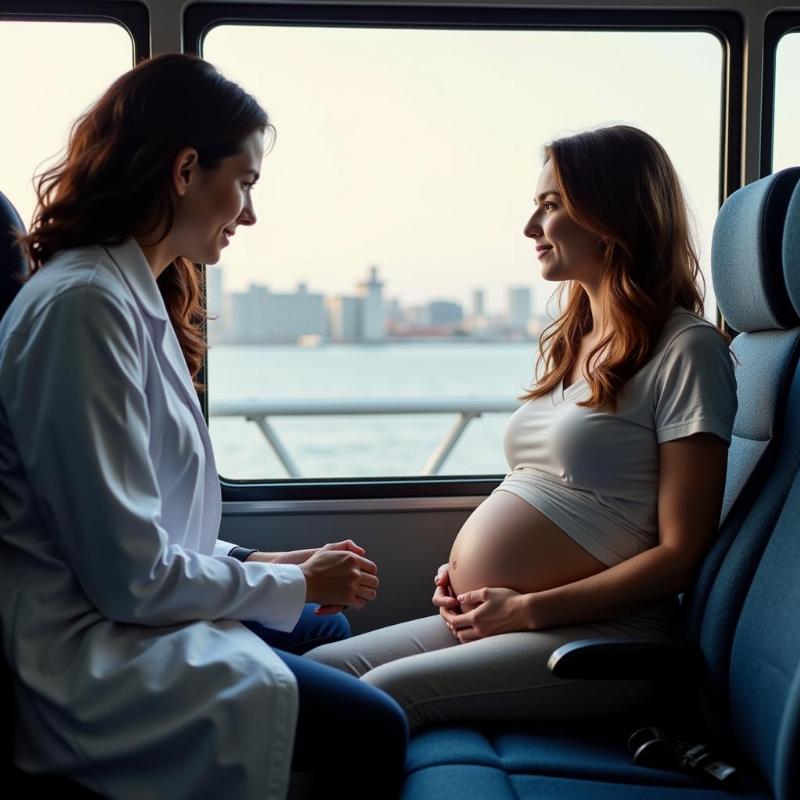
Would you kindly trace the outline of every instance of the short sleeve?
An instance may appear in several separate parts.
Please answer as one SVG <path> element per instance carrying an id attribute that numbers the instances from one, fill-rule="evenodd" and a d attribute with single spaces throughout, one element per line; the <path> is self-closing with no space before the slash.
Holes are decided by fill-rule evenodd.
<path id="1" fill-rule="evenodd" d="M 696 325 L 679 332 L 669 344 L 664 354 L 657 373 L 654 390 L 656 440 L 661 443 L 705 432 L 715 434 L 730 444 L 737 407 L 736 386 L 733 358 L 725 338 L 716 328 L 710 325 Z"/>

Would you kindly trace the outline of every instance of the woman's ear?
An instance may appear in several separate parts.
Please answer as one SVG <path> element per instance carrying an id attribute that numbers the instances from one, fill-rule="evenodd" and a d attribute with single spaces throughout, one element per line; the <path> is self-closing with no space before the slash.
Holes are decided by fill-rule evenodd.
<path id="1" fill-rule="evenodd" d="M 191 182 L 195 179 L 198 167 L 198 154 L 196 149 L 190 147 L 182 149 L 176 156 L 173 163 L 173 169 L 172 180 L 173 186 L 178 196 L 183 196 L 187 192 Z"/>

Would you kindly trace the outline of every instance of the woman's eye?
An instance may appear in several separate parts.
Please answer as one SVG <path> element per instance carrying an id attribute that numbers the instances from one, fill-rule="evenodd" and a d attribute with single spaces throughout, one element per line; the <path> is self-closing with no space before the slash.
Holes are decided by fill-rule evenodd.
<path id="1" fill-rule="evenodd" d="M 555 204 L 549 201 L 547 201 L 542 204 L 546 212 L 552 210 L 556 207 Z"/>
<path id="2" fill-rule="evenodd" d="M 248 191 L 252 190 L 252 189 L 255 185 L 256 181 L 248 181 L 250 182 L 245 182 L 243 183 L 243 187 Z"/>

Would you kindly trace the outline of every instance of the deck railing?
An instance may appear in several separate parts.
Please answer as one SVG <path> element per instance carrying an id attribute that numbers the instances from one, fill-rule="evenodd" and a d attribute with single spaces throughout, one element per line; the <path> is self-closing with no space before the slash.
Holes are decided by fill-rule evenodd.
<path id="1" fill-rule="evenodd" d="M 471 397 L 427 398 L 306 399 L 244 400 L 210 402 L 210 417 L 243 417 L 257 426 L 290 477 L 302 478 L 301 471 L 271 424 L 269 418 L 309 416 L 352 416 L 430 414 L 457 414 L 454 425 L 434 449 L 421 470 L 421 476 L 437 475 L 471 421 L 487 413 L 513 413 L 520 404 L 511 397 Z"/>

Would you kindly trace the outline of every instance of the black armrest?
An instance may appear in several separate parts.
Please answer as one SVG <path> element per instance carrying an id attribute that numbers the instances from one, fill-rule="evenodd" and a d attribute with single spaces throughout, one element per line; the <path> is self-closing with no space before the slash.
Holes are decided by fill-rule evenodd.
<path id="1" fill-rule="evenodd" d="M 598 638 L 577 640 L 561 646 L 552 653 L 548 661 L 548 668 L 555 676 L 563 678 L 607 679 L 682 679 L 699 676 L 703 663 L 702 653 L 697 645 L 675 639 L 666 641 Z"/>

